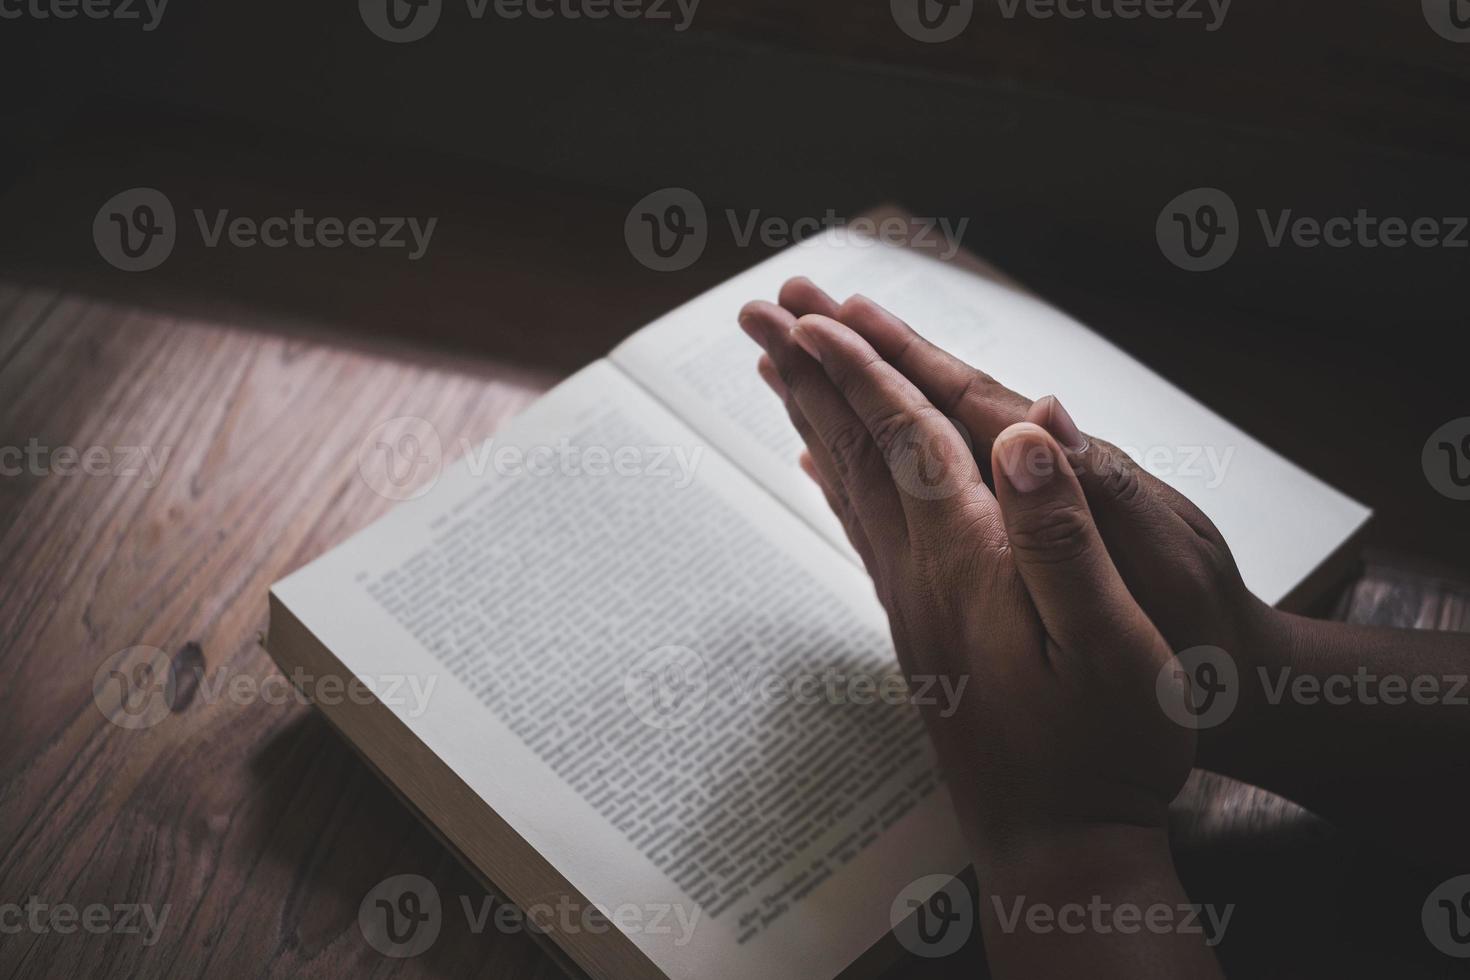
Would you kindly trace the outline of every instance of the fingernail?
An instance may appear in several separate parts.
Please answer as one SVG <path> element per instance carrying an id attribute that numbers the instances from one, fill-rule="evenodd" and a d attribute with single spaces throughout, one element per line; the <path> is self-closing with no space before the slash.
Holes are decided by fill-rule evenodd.
<path id="1" fill-rule="evenodd" d="M 1014 489 L 1021 493 L 1033 492 L 1049 482 L 1055 470 L 1055 462 L 1045 439 L 1036 435 L 1033 429 L 1029 436 L 1023 432 L 1004 437 L 1000 443 L 1000 453 L 1002 468 L 1008 481 Z"/>
<path id="2" fill-rule="evenodd" d="M 1068 452 L 1075 454 L 1086 451 L 1089 445 L 1088 439 L 1080 430 L 1066 409 L 1056 397 L 1048 395 L 1044 400 L 1049 402 L 1045 428 Z"/>
<path id="3" fill-rule="evenodd" d="M 799 322 L 792 331 L 792 337 L 804 351 L 819 362 L 821 357 L 819 348 L 809 329 L 803 324 Z"/>

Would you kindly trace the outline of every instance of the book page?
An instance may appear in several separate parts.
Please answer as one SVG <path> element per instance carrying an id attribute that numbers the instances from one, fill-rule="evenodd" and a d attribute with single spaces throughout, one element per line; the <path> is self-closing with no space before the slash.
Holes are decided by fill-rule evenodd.
<path id="1" fill-rule="evenodd" d="M 673 978 L 832 978 L 890 930 L 890 905 L 916 878 L 958 872 L 968 861 L 917 710 L 903 696 L 884 616 L 865 577 L 813 531 L 608 362 L 599 362 L 574 376 L 442 476 L 433 489 L 277 585 L 276 596 L 433 751 L 523 837 Z"/>
<path id="2" fill-rule="evenodd" d="M 1155 475 L 1187 496 L 1214 521 L 1232 547 L 1248 587 L 1270 604 L 1279 602 L 1367 520 L 1368 510 L 1307 473 L 1229 423 L 1075 320 L 1010 286 L 910 248 L 830 232 L 797 245 L 694 300 L 633 335 L 610 358 L 854 560 L 838 521 L 795 461 L 802 446 L 783 409 L 754 371 L 760 349 L 741 332 L 735 319 L 742 304 L 753 299 L 775 300 L 784 280 L 803 274 L 840 300 L 858 291 L 887 307 L 935 343 L 1029 397 L 1058 395 L 1082 428 L 1119 446 Z"/>

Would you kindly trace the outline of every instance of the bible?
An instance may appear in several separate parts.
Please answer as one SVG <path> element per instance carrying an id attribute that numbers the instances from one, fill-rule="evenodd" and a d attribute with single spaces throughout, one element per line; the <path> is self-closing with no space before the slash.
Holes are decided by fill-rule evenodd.
<path id="1" fill-rule="evenodd" d="M 539 922 L 569 970 L 592 977 L 812 980 L 872 973 L 940 925 L 967 931 L 958 900 L 933 904 L 969 861 L 915 703 L 952 708 L 970 679 L 911 684 L 898 672 L 882 609 L 837 520 L 796 462 L 801 441 L 753 368 L 759 350 L 735 325 L 746 300 L 774 297 L 784 279 L 804 274 L 838 298 L 860 291 L 892 310 L 930 339 L 1025 394 L 1057 394 L 1087 430 L 1118 445 L 1208 513 L 1231 544 L 1248 587 L 1268 602 L 1300 605 L 1323 587 L 1369 515 L 1367 510 L 1251 438 L 1085 327 L 963 255 L 945 261 L 905 243 L 830 231 L 794 246 L 659 319 L 563 382 L 379 521 L 273 586 L 267 647 L 287 677 L 351 679 L 368 697 L 316 699 L 325 716 L 472 870 L 522 908 L 574 909 Z M 386 434 L 383 452 L 416 446 L 407 430 Z M 390 929 L 384 942 L 411 955 L 411 931 Z M 380 897 L 391 917 L 401 895 Z"/>

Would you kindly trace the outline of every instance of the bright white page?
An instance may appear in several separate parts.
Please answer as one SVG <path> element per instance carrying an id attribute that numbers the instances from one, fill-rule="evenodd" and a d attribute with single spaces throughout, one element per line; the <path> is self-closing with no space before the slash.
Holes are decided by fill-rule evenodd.
<path id="1" fill-rule="evenodd" d="M 590 901 L 611 912 L 633 908 L 629 937 L 672 978 L 821 980 L 835 975 L 890 929 L 889 905 L 921 875 L 954 873 L 968 864 L 945 790 L 935 781 L 932 751 L 913 706 L 875 700 L 850 680 L 896 672 L 884 616 L 865 577 L 810 529 L 605 360 L 586 368 L 530 408 L 495 439 L 446 471 L 429 494 L 409 503 L 275 586 L 277 597 L 449 766 Z M 564 447 L 603 447 L 608 457 L 565 464 L 542 453 L 532 476 L 509 461 Z M 834 704 L 804 681 L 832 673 L 847 678 Z M 424 699 L 406 697 L 405 673 L 432 692 Z"/>
<path id="2" fill-rule="evenodd" d="M 828 232 L 789 249 L 654 322 L 617 347 L 610 358 L 852 558 L 840 526 L 796 461 L 801 444 L 779 404 L 754 371 L 759 349 L 736 326 L 737 310 L 750 299 L 774 300 L 785 279 L 804 274 L 839 300 L 858 291 L 894 311 L 926 337 L 1025 395 L 1057 394 L 1082 428 L 1125 449 L 1147 469 L 1191 499 L 1215 522 L 1232 548 L 1248 587 L 1274 605 L 1299 584 L 1369 517 L 1368 510 L 1253 439 L 1072 318 L 1012 288 L 910 249 Z"/>

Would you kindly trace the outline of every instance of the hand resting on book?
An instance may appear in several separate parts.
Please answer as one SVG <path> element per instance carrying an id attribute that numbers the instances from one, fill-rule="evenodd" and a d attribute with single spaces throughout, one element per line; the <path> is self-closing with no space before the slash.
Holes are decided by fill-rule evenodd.
<path id="1" fill-rule="evenodd" d="M 752 302 L 740 312 L 741 327 L 766 349 L 757 369 L 780 397 L 808 449 L 801 462 L 823 490 L 878 587 L 903 667 L 913 673 L 972 673 L 973 697 L 951 719 L 928 718 L 980 879 L 987 954 L 997 977 L 1051 975 L 1081 970 L 1100 976 L 1210 976 L 1219 970 L 1197 937 L 1049 934 L 1045 943 L 1000 923 L 1008 895 L 1064 903 L 1100 895 L 1110 901 L 1173 902 L 1184 894 L 1168 857 L 1163 812 L 1196 756 L 1195 732 L 1162 720 L 1161 700 L 1186 694 L 1164 680 L 1173 652 L 1207 645 L 1228 651 L 1238 674 L 1238 704 L 1224 724 L 1198 732 L 1198 764 L 1265 786 L 1417 857 L 1465 871 L 1470 859 L 1457 819 L 1470 801 L 1470 767 L 1460 749 L 1470 732 L 1470 713 L 1450 706 L 1470 656 L 1464 636 L 1379 629 L 1313 620 L 1277 611 L 1250 594 L 1219 531 L 1197 507 L 1107 442 L 1083 434 L 1055 397 L 1033 402 L 929 343 L 892 314 L 859 295 L 839 304 L 804 278 L 785 284 L 776 303 Z M 1434 682 L 1441 700 L 1310 696 L 1347 677 Z"/>
<path id="2" fill-rule="evenodd" d="M 1063 903 L 1078 884 L 1112 900 L 1185 901 L 1167 850 L 1167 807 L 1187 777 L 1194 758 L 1195 733 L 1157 711 L 1156 681 L 1172 656 L 1164 638 L 1130 595 L 1103 543 L 1064 448 L 1041 426 L 1022 421 L 997 434 L 990 452 L 995 486 L 993 493 L 960 433 L 930 400 L 849 328 L 823 315 L 795 316 L 774 304 L 752 304 L 742 313 L 741 324 L 767 351 L 812 450 L 816 471 L 874 581 L 889 618 L 899 660 L 909 675 L 974 675 L 973 692 L 949 718 L 931 710 L 926 717 L 981 878 L 995 895 Z M 993 916 L 984 920 L 988 954 L 998 975 L 1055 975 L 1109 963 L 1122 975 L 1138 966 L 1126 940 L 1098 933 L 1041 939 L 1023 930 L 1003 931 Z M 1171 975 L 1210 976 L 1216 969 L 1212 955 L 1195 937 L 1161 937 Z"/>

